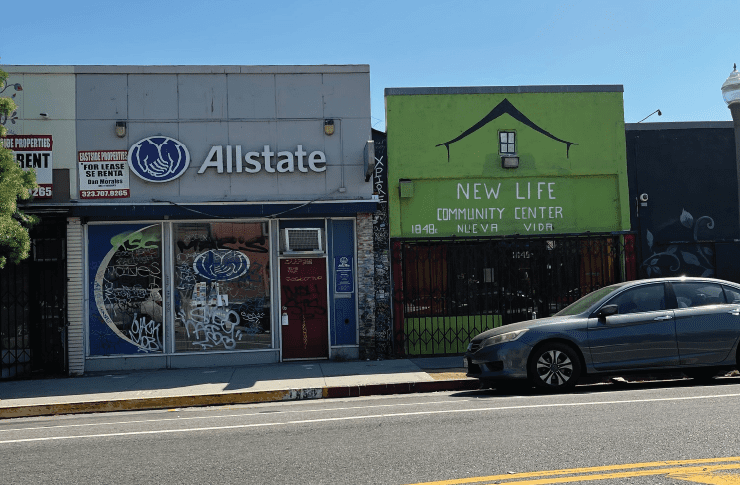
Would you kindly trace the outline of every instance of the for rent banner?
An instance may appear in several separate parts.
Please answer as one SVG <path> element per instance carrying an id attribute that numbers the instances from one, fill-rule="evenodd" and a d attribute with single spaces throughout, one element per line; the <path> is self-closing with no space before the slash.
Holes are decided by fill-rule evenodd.
<path id="1" fill-rule="evenodd" d="M 125 198 L 130 197 L 129 175 L 129 167 L 127 162 L 128 150 L 105 150 L 101 151 L 78 151 L 80 185 L 80 199 L 119 198 Z"/>
<path id="2" fill-rule="evenodd" d="M 5 148 L 12 150 L 19 166 L 25 170 L 35 170 L 38 187 L 34 190 L 32 195 L 36 198 L 41 199 L 47 199 L 52 197 L 52 184 L 53 174 L 52 151 L 53 144 L 52 135 L 8 135 L 2 139 L 2 143 Z"/>

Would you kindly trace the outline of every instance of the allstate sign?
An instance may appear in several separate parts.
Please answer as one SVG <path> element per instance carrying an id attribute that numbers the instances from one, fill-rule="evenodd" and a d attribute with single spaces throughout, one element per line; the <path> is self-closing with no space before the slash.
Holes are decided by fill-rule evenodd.
<path id="1" fill-rule="evenodd" d="M 238 278 L 247 272 L 250 266 L 250 262 L 247 256 L 237 251 L 225 249 L 216 249 L 202 253 L 196 257 L 193 266 L 194 271 L 199 275 L 213 281 L 226 281 Z"/>
<path id="2" fill-rule="evenodd" d="M 181 176 L 188 169 L 190 162 L 190 155 L 185 145 L 173 138 L 162 136 L 152 136 L 143 139 L 131 146 L 128 153 L 129 166 L 134 173 L 145 181 L 154 182 L 169 182 Z"/>

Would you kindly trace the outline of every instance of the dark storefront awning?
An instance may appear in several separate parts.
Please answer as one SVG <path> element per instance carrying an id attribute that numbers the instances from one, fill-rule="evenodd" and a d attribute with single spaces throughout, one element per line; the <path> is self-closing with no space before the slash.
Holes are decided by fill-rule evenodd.
<path id="1" fill-rule="evenodd" d="M 162 202 L 116 204 L 112 203 L 98 204 L 71 204 L 69 216 L 103 220 L 161 219 L 165 218 L 182 219 L 237 218 L 250 217 L 270 218 L 281 217 L 335 217 L 350 216 L 360 213 L 368 213 L 375 212 L 377 208 L 377 200 L 366 200 L 348 201 L 339 201 L 246 203 L 190 203 L 186 204 Z"/>

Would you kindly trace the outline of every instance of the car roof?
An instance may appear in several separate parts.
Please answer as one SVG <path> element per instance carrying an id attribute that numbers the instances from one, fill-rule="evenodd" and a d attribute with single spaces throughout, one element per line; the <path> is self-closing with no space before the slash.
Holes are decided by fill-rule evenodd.
<path id="1" fill-rule="evenodd" d="M 703 282 L 721 284 L 726 284 L 739 287 L 740 283 L 715 278 L 684 276 L 672 276 L 670 277 L 651 278 L 624 282 L 627 284 L 652 283 L 659 282 Z"/>

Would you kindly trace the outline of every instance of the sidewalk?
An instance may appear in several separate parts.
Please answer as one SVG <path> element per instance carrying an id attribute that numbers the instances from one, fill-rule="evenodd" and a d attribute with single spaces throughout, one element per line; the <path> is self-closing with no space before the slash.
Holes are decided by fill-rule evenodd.
<path id="1" fill-rule="evenodd" d="M 462 367 L 462 357 L 448 357 L 349 362 L 322 361 L 282 363 L 250 366 L 99 373 L 71 378 L 16 381 L 0 381 L 0 419 L 7 418 L 132 410 L 155 409 L 295 400 L 477 389 L 479 385 L 478 380 L 465 377 L 465 371 Z"/>

